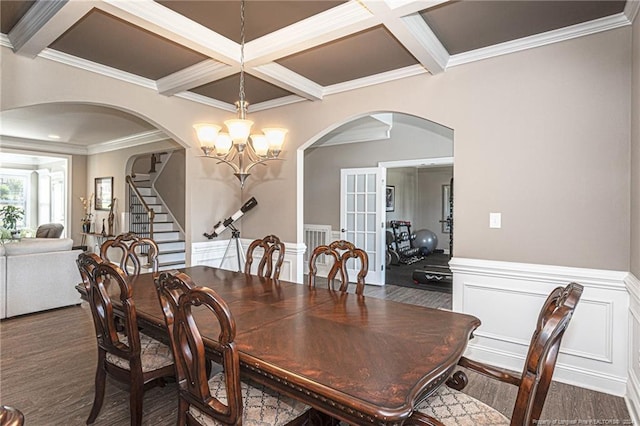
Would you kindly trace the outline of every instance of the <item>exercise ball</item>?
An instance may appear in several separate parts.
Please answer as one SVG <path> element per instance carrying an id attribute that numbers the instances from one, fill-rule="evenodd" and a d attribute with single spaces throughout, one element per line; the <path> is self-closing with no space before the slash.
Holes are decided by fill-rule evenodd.
<path id="1" fill-rule="evenodd" d="M 436 249 L 438 244 L 438 240 L 437 235 L 433 232 L 427 229 L 422 229 L 415 232 L 415 239 L 412 246 L 420 248 L 421 253 L 424 255 L 428 254 L 432 252 Z"/>

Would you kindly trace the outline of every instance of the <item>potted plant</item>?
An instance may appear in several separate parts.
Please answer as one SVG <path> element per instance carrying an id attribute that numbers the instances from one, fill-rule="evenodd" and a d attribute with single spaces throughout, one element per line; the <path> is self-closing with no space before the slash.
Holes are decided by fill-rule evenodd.
<path id="1" fill-rule="evenodd" d="M 82 219 L 82 233 L 90 233 L 92 215 L 91 211 L 93 199 L 93 193 L 89 198 L 81 197 L 80 198 L 84 211 L 84 215 Z"/>
<path id="2" fill-rule="evenodd" d="M 6 205 L 0 209 L 0 216 L 2 219 L 4 227 L 11 232 L 12 236 L 16 236 L 19 232 L 17 229 L 17 224 L 24 216 L 24 211 L 22 208 L 11 205 Z"/>

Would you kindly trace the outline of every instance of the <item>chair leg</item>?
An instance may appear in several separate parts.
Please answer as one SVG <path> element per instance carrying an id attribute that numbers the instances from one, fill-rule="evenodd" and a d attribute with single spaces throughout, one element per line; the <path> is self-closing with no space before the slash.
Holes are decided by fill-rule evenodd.
<path id="1" fill-rule="evenodd" d="M 177 421 L 178 426 L 185 426 L 187 422 L 187 414 L 189 407 L 189 405 L 187 401 L 183 398 L 179 397 L 178 418 L 178 423 Z"/>
<path id="2" fill-rule="evenodd" d="M 105 358 L 106 356 L 105 351 L 98 349 L 98 360 L 95 377 L 95 391 L 94 400 L 91 411 L 86 423 L 91 425 L 95 421 L 102 407 L 104 398 L 106 382 Z"/>
<path id="3" fill-rule="evenodd" d="M 142 408 L 143 402 L 144 386 L 143 382 L 141 378 L 131 377 L 130 394 L 130 406 L 131 426 L 140 426 L 142 423 Z"/>

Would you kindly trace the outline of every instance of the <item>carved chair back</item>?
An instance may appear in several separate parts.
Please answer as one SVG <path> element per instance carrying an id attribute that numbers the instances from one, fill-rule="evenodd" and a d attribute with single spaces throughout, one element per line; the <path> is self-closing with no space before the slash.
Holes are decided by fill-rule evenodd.
<path id="1" fill-rule="evenodd" d="M 117 264 L 127 275 L 139 275 L 142 267 L 140 256 L 147 256 L 147 266 L 151 268 L 152 272 L 158 272 L 158 256 L 159 250 L 155 241 L 149 238 L 141 237 L 131 232 L 118 235 L 114 238 L 106 240 L 100 247 L 100 257 L 106 261 Z M 118 254 L 114 255 L 114 251 Z"/>
<path id="2" fill-rule="evenodd" d="M 125 359 L 129 360 L 132 372 L 138 369 L 142 375 L 142 368 L 140 364 L 140 339 L 134 302 L 132 296 L 132 290 L 126 281 L 124 272 L 116 265 L 107 262 L 92 253 L 81 253 L 78 258 L 77 264 L 85 286 L 95 326 L 99 349 Z M 114 313 L 114 309 L 111 296 L 115 289 L 119 290 L 119 297 L 121 304 L 124 324 L 121 325 Z M 125 338 L 120 338 L 124 334 Z"/>
<path id="3" fill-rule="evenodd" d="M 347 271 L 347 263 L 351 258 L 359 259 L 360 268 L 357 275 L 356 285 L 356 294 L 361 295 L 364 293 L 365 278 L 368 270 L 368 255 L 364 250 L 357 248 L 350 242 L 343 240 L 339 240 L 333 242 L 328 245 L 321 245 L 315 248 L 309 259 L 309 269 L 308 278 L 309 286 L 314 287 L 317 273 L 317 264 L 319 256 L 323 255 L 328 256 L 332 259 L 332 265 L 327 275 L 328 285 L 330 289 L 335 290 L 335 280 L 339 276 L 340 284 L 339 291 L 346 292 L 348 287 L 349 281 Z"/>
<path id="4" fill-rule="evenodd" d="M 559 287 L 553 290 L 546 300 L 540 312 L 537 322 L 537 327 L 531 339 L 528 353 L 521 378 L 515 405 L 511 421 L 511 425 L 530 425 L 540 418 L 543 406 L 548 392 L 562 339 L 578 302 L 582 294 L 583 287 L 576 283 L 571 283 L 565 287 Z"/>
<path id="5" fill-rule="evenodd" d="M 254 250 L 259 247 L 263 249 L 263 255 L 258 265 L 257 275 L 261 277 L 270 277 L 276 279 L 278 279 L 280 275 L 282 265 L 284 260 L 285 246 L 276 235 L 269 235 L 261 239 L 256 239 L 248 246 L 245 267 L 245 273 L 250 274 L 253 261 Z M 274 264 L 274 253 L 277 252 L 277 257 Z"/>
<path id="6" fill-rule="evenodd" d="M 159 299 L 162 306 L 176 367 L 176 374 L 179 387 L 179 419 L 186 419 L 189 405 L 194 405 L 205 414 L 226 424 L 240 424 L 242 413 L 242 400 L 240 383 L 239 356 L 234 342 L 236 331 L 236 325 L 228 306 L 213 289 L 195 286 L 188 275 L 175 271 L 160 273 L 155 282 Z M 203 306 L 208 313 L 212 315 L 220 330 L 217 341 L 210 341 L 216 351 L 221 354 L 221 363 L 225 374 L 226 403 L 212 396 L 208 384 L 208 378 L 206 366 L 209 361 L 205 354 L 204 344 L 192 308 Z"/>

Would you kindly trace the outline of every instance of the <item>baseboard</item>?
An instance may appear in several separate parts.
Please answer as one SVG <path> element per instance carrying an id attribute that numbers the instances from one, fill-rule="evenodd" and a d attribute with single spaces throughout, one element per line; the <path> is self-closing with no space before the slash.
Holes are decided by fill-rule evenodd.
<path id="1" fill-rule="evenodd" d="M 626 286 L 629 292 L 630 298 L 629 333 L 629 368 L 628 372 L 629 376 L 625 398 L 629 413 L 634 424 L 640 425 L 640 280 L 631 273 L 626 280 Z"/>
<path id="2" fill-rule="evenodd" d="M 517 371 L 522 369 L 531 334 L 541 305 L 548 294 L 554 288 L 576 281 L 586 288 L 563 340 L 553 380 L 623 397 L 628 388 L 629 334 L 629 293 L 625 284 L 628 272 L 492 261 L 473 259 L 452 258 L 450 262 L 453 278 L 453 310 L 464 312 L 477 316 L 482 322 L 468 348 L 468 355 L 481 361 Z"/>

